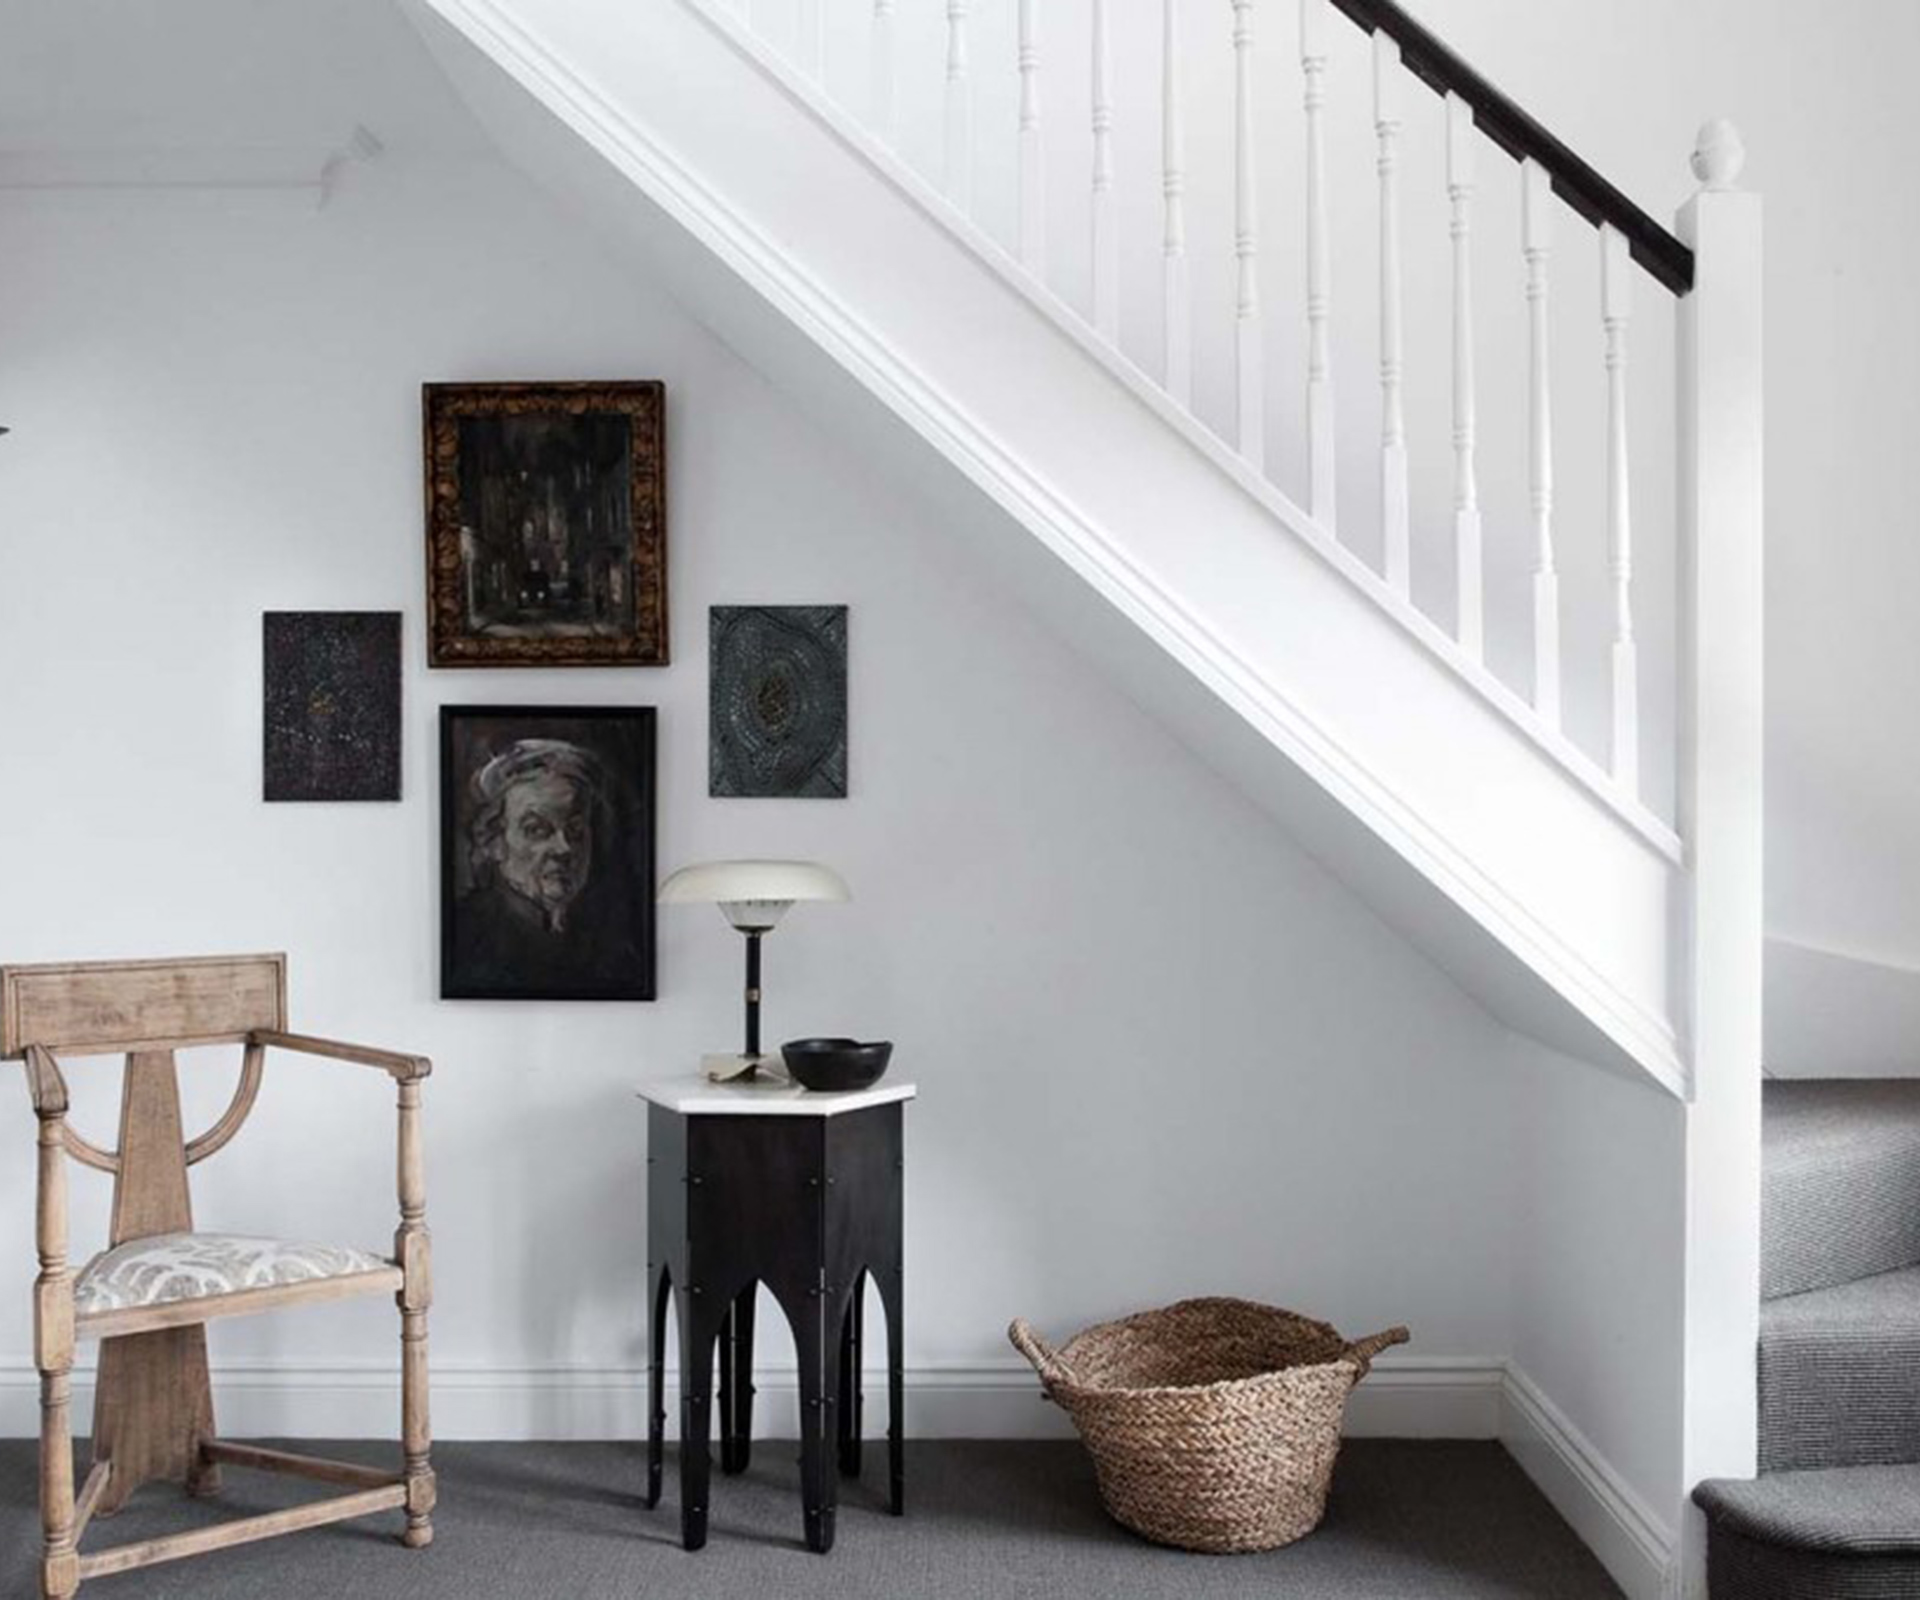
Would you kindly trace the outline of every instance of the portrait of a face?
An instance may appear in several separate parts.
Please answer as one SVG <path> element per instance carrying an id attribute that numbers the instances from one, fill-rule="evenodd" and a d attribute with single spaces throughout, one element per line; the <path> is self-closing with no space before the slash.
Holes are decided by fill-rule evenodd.
<path id="1" fill-rule="evenodd" d="M 530 911 L 551 932 L 564 933 L 569 911 L 590 878 L 594 807 L 605 785 L 597 780 L 592 752 L 559 740 L 518 740 L 473 776 L 480 803 L 470 828 L 476 879 L 497 875 L 507 891 L 524 899 Z"/>
<path id="2" fill-rule="evenodd" d="M 653 722 L 650 708 L 572 709 L 446 707 L 442 710 L 443 864 L 442 995 L 447 998 L 652 998 Z"/>

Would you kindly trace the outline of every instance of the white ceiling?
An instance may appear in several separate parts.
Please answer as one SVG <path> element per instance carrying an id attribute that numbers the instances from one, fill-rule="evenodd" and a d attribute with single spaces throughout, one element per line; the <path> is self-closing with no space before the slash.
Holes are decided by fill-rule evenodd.
<path id="1" fill-rule="evenodd" d="M 43 159 L 57 172 L 66 157 L 282 152 L 301 159 L 345 147 L 357 126 L 367 128 L 392 152 L 467 155 L 492 148 L 390 0 L 0 0 L 0 156 L 16 173 Z"/>

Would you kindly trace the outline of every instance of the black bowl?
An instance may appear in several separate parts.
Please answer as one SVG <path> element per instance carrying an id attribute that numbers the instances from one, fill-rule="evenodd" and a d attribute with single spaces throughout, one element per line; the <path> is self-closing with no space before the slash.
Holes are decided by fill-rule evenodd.
<path id="1" fill-rule="evenodd" d="M 890 1041 L 862 1042 L 847 1038 L 815 1038 L 790 1041 L 782 1045 L 782 1054 L 790 1077 L 808 1090 L 842 1092 L 864 1089 L 878 1080 L 886 1071 L 893 1047 Z"/>

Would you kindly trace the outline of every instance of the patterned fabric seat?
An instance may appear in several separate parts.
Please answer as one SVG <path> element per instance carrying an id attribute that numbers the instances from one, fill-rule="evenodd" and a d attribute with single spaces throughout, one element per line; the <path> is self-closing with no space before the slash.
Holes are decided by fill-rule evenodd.
<path id="1" fill-rule="evenodd" d="M 242 1235 L 196 1232 L 163 1234 L 134 1240 L 96 1256 L 76 1277 L 75 1310 L 82 1316 L 231 1294 L 241 1291 L 376 1271 L 391 1265 L 386 1259 L 353 1247 Z"/>

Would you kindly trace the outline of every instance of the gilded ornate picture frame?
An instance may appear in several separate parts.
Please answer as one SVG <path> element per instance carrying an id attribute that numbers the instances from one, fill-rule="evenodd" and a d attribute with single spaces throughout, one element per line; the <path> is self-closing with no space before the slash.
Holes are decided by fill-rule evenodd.
<path id="1" fill-rule="evenodd" d="M 651 381 L 423 384 L 429 663 L 432 667 L 650 666 L 668 664 L 665 489 L 664 384 Z"/>

